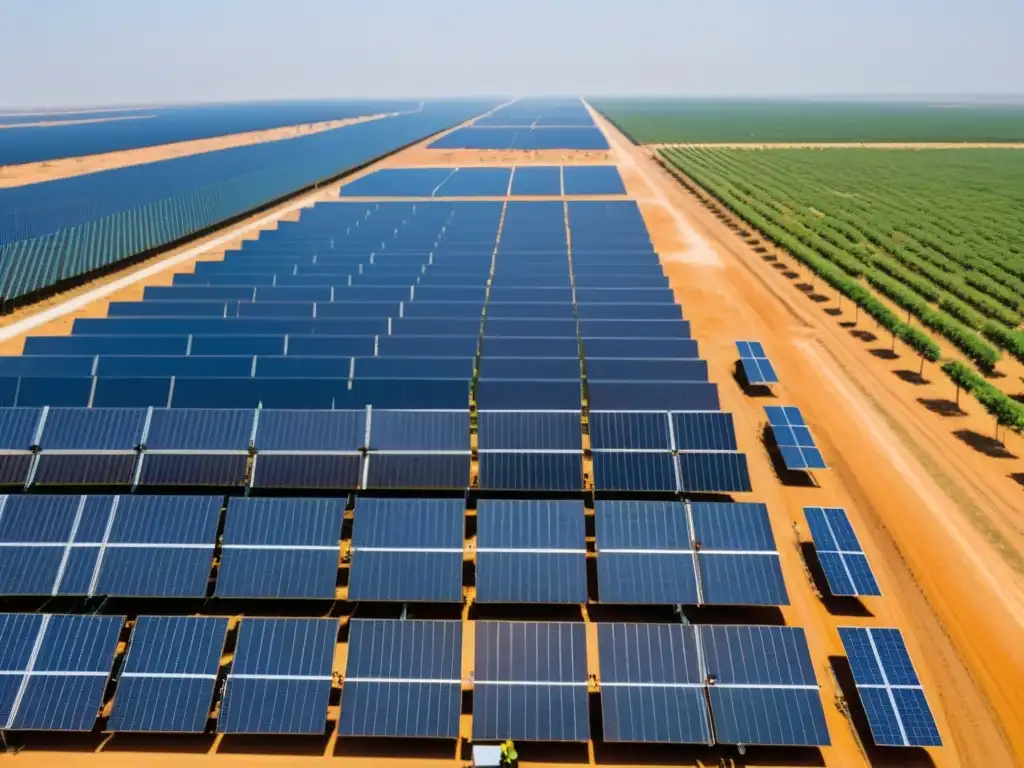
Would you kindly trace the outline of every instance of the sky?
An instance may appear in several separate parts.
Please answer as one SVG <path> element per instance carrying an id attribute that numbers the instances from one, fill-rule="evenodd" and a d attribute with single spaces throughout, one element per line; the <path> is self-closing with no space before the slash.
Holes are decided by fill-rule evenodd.
<path id="1" fill-rule="evenodd" d="M 269 99 L 432 97 L 499 94 L 676 95 L 702 97 L 773 97 L 1024 93 L 1024 46 L 1017 39 L 1024 24 L 1024 0 L 500 0 L 0 0 L 0 107 L 103 105 Z"/>

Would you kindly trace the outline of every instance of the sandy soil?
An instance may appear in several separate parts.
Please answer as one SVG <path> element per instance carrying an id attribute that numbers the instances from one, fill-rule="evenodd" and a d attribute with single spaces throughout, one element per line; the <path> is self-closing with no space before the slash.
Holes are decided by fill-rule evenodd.
<path id="1" fill-rule="evenodd" d="M 42 162 L 7 166 L 0 166 L 0 187 L 10 187 L 153 162 L 230 148 L 291 138 L 383 118 L 390 115 L 380 114 L 370 116 L 285 127 L 263 131 L 257 131 L 194 141 L 183 142 L 103 154 L 68 158 Z"/>
<path id="2" fill-rule="evenodd" d="M 881 149 L 954 149 L 977 148 L 1009 148 L 1020 149 L 1024 148 L 1024 143 L 1014 142 L 1001 143 L 993 142 L 836 142 L 784 142 L 762 143 L 685 143 L 653 143 L 643 145 L 649 149 L 654 150 L 664 148 L 687 147 L 752 149 L 775 149 L 798 148 L 827 149 L 854 148 Z"/>
<path id="3" fill-rule="evenodd" d="M 42 120 L 30 123 L 0 124 L 0 130 L 10 130 L 24 128 L 28 128 L 77 125 L 94 123 L 117 122 L 129 120 L 147 119 L 157 116 L 153 114 L 144 114 L 142 115 L 130 115 L 111 117 L 88 118 L 64 120 Z"/>
<path id="4" fill-rule="evenodd" d="M 762 448 L 754 446 L 754 486 L 783 524 L 800 523 L 803 504 L 845 504 L 888 596 L 870 602 L 871 623 L 897 625 L 904 630 L 946 740 L 946 747 L 930 754 L 937 765 L 1018 766 L 1024 757 L 1024 667 L 1019 653 L 1024 607 L 1021 573 L 1010 565 L 1001 544 L 980 532 L 993 519 L 1021 525 L 1021 488 L 1007 476 L 1007 466 L 974 451 L 949 433 L 955 428 L 984 429 L 978 410 L 961 398 L 967 415 L 957 418 L 957 428 L 916 401 L 919 389 L 892 372 L 909 366 L 906 357 L 891 362 L 867 353 L 867 345 L 840 324 L 852 321 L 852 311 L 834 316 L 834 300 L 820 305 L 792 286 L 794 279 L 774 266 L 655 164 L 644 149 L 632 146 L 609 123 L 597 118 L 616 141 L 617 160 L 629 190 L 637 196 L 673 284 L 722 394 L 724 408 L 736 410 L 739 434 L 757 433 L 744 427 L 763 424 L 762 404 L 793 401 L 807 416 L 832 470 L 817 477 L 821 488 L 788 487 L 777 482 Z M 745 398 L 732 377 L 735 338 L 762 339 L 784 382 L 769 399 Z M 806 627 L 864 622 L 820 609 L 817 622 L 804 621 Z M 833 628 L 818 637 L 831 654 L 842 654 Z"/>

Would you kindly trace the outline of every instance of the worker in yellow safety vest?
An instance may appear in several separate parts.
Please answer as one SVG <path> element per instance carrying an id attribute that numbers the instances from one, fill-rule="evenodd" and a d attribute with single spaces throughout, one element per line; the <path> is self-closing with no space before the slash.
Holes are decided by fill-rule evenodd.
<path id="1" fill-rule="evenodd" d="M 513 741 L 510 739 L 501 744 L 501 754 L 502 764 L 512 766 L 516 764 L 518 760 L 518 755 L 515 749 Z"/>

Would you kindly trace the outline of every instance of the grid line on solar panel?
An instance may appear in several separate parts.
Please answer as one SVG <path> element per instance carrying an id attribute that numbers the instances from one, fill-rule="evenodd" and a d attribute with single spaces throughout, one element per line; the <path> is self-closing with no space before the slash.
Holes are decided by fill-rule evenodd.
<path id="1" fill-rule="evenodd" d="M 93 727 L 111 671 L 118 639 L 125 617 L 51 614 L 32 615 L 0 614 L 0 667 L 13 684 L 5 691 L 2 730 L 45 730 L 88 731 Z"/>
<path id="2" fill-rule="evenodd" d="M 743 370 L 749 384 L 775 384 L 779 382 L 778 376 L 772 364 L 768 358 L 760 342 L 754 341 L 737 341 L 736 344 Z"/>
<path id="3" fill-rule="evenodd" d="M 179 732 L 202 732 L 206 727 L 228 626 L 228 619 L 215 617 L 187 617 L 143 616 L 138 618 L 132 634 L 124 668 L 120 674 L 118 688 L 108 726 L 111 731 Z"/>
<path id="4" fill-rule="evenodd" d="M 217 728 L 220 733 L 323 733 L 333 677 L 332 671 L 339 623 L 337 619 L 266 619 L 244 618 L 240 624 L 238 643 L 232 669 L 227 676 Z"/>
<path id="5" fill-rule="evenodd" d="M 777 446 L 788 469 L 795 470 L 827 469 L 828 468 L 799 409 L 793 406 L 765 406 L 765 411 Z"/>
<path id="6" fill-rule="evenodd" d="M 893 628 L 839 627 L 839 634 L 847 654 L 856 687 L 862 702 L 875 743 L 884 746 L 942 746 L 941 738 L 922 686 L 914 668 L 901 632 Z"/>
<path id="7" fill-rule="evenodd" d="M 856 536 L 845 510 L 840 508 L 804 507 L 804 511 L 812 537 L 817 555 L 831 593 L 837 596 L 880 596 L 882 593 L 865 554 Z"/>

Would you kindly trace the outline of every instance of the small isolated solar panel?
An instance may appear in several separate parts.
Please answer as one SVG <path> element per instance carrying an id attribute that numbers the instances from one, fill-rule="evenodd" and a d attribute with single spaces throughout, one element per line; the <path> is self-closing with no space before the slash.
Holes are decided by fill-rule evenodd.
<path id="1" fill-rule="evenodd" d="M 765 411 L 777 445 L 788 470 L 808 470 L 828 468 L 799 409 L 793 406 L 766 406 Z"/>
<path id="2" fill-rule="evenodd" d="M 732 413 L 713 412 L 675 412 L 671 414 L 672 430 L 674 442 L 673 448 L 680 451 L 736 451 L 738 447 Z"/>
<path id="3" fill-rule="evenodd" d="M 830 743 L 819 691 L 804 632 L 801 628 L 770 626 L 701 626 L 699 635 L 706 671 L 710 681 L 709 690 L 716 740 L 723 744 L 802 746 L 822 746 Z"/>
<path id="4" fill-rule="evenodd" d="M 698 591 L 697 565 L 691 543 L 685 506 L 678 502 L 656 501 L 599 501 L 595 502 L 598 585 L 600 601 L 604 603 L 643 604 L 697 604 L 701 602 Z"/>
<path id="5" fill-rule="evenodd" d="M 479 603 L 585 603 L 587 598 L 584 510 L 582 501 L 518 500 L 479 500 L 477 509 L 476 598 Z"/>
<path id="6" fill-rule="evenodd" d="M 249 598 L 335 599 L 344 501 L 327 499 L 306 499 L 236 498 L 230 500 L 222 540 L 222 556 L 217 578 L 216 595 L 220 597 Z"/>
<path id="7" fill-rule="evenodd" d="M 582 435 L 579 410 L 571 411 L 479 411 L 478 416 L 478 446 L 481 451 L 496 450 L 514 451 L 521 450 L 561 450 L 582 451 Z"/>
<path id="8" fill-rule="evenodd" d="M 468 451 L 470 447 L 470 419 L 468 410 L 397 410 L 371 409 L 369 430 L 369 446 L 372 450 L 421 452 L 438 451 Z"/>
<path id="9" fill-rule="evenodd" d="M 668 412 L 652 411 L 593 411 L 589 413 L 591 444 L 593 450 L 635 450 L 668 451 L 673 450 Z"/>
<path id="10" fill-rule="evenodd" d="M 461 709 L 462 624 L 458 621 L 387 620 L 352 619 L 349 624 L 348 658 L 342 695 L 339 734 L 343 736 L 381 737 L 458 738 Z"/>
<path id="11" fill-rule="evenodd" d="M 506 491 L 582 491 L 583 459 L 582 452 L 502 451 L 489 451 L 479 453 L 479 488 L 483 490 Z"/>
<path id="12" fill-rule="evenodd" d="M 462 575 L 464 538 L 464 503 L 462 499 L 367 498 L 359 497 L 356 502 L 353 527 L 348 597 L 352 600 L 460 602 L 462 598 Z"/>
<path id="13" fill-rule="evenodd" d="M 900 631 L 893 628 L 840 627 L 839 631 L 874 741 L 881 746 L 925 747 L 942 745 L 941 737 Z"/>
<path id="14" fill-rule="evenodd" d="M 233 665 L 225 683 L 217 729 L 220 733 L 262 733 L 323 734 L 325 727 L 333 677 L 332 673 L 339 623 L 337 619 L 279 619 L 245 618 L 241 621 Z"/>
<path id="15" fill-rule="evenodd" d="M 88 731 L 93 728 L 109 678 L 119 636 L 125 617 L 51 614 L 16 615 L 0 614 L 0 714 L 0 730 Z"/>
<path id="16" fill-rule="evenodd" d="M 696 627 L 692 625 L 600 623 L 598 627 L 598 641 L 604 741 L 616 742 L 711 744 L 710 716 L 705 698 Z"/>
<path id="17" fill-rule="evenodd" d="M 881 591 L 845 510 L 840 508 L 805 507 L 804 511 L 814 543 L 817 556 L 831 593 L 837 596 L 881 596 Z"/>
<path id="18" fill-rule="evenodd" d="M 749 384 L 757 385 L 762 384 L 777 384 L 779 380 L 773 365 L 767 357 L 760 342 L 752 341 L 737 341 L 736 345 L 740 356 L 740 362 L 747 380 Z"/>
<path id="19" fill-rule="evenodd" d="M 510 738 L 531 741 L 586 741 L 589 737 L 589 713 L 587 687 L 586 635 L 583 623 L 553 622 L 511 622 L 477 621 L 475 625 L 473 741 L 497 741 Z"/>
<path id="20" fill-rule="evenodd" d="M 120 674 L 112 712 L 107 727 L 111 731 L 199 733 L 206 729 L 228 626 L 228 619 L 220 617 L 141 616 L 135 623 L 124 667 Z"/>

